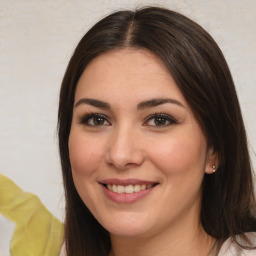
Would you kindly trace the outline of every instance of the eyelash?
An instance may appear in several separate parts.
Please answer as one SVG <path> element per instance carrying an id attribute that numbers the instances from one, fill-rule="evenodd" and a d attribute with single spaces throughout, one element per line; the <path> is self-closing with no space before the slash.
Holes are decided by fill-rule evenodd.
<path id="1" fill-rule="evenodd" d="M 89 113 L 91 114 L 87 114 L 80 119 L 79 122 L 81 124 L 88 126 L 104 126 L 111 125 L 111 124 L 108 120 L 108 119 L 105 115 L 98 113 Z M 109 123 L 107 124 L 90 124 L 89 121 L 93 121 L 92 122 L 96 121 L 96 118 L 101 119 L 104 123 L 107 122 Z"/>
<path id="2" fill-rule="evenodd" d="M 145 127 L 150 120 L 154 120 L 154 124 L 156 125 L 148 125 L 150 126 L 154 126 L 158 128 L 161 128 L 169 126 L 175 124 L 177 124 L 177 120 L 170 116 L 170 115 L 163 113 L 156 113 L 154 114 L 149 116 L 143 124 Z M 164 121 L 165 122 L 162 126 L 161 124 L 159 125 L 156 124 L 156 119 L 160 119 Z M 168 124 L 165 123 L 168 122 Z"/>
<path id="3" fill-rule="evenodd" d="M 158 128 L 161 128 L 169 126 L 175 124 L 177 124 L 177 120 L 170 116 L 170 115 L 163 113 L 156 113 L 147 117 L 144 123 L 143 122 L 143 126 L 154 126 Z M 110 120 L 109 122 L 108 117 L 102 114 L 98 113 L 89 113 L 91 114 L 87 114 L 80 119 L 79 122 L 81 124 L 88 126 L 106 126 L 111 125 Z M 96 124 L 94 123 L 90 123 L 90 121 L 95 122 L 93 121 L 97 121 L 98 118 L 98 121 L 102 121 L 103 123 Z M 164 122 L 162 125 L 161 123 L 157 124 L 156 121 L 158 119 L 162 119 L 160 120 Z M 147 124 L 152 120 L 154 120 L 154 125 L 150 124 L 152 125 Z M 167 124 L 165 123 L 168 122 Z M 106 123 L 107 121 L 107 125 Z"/>

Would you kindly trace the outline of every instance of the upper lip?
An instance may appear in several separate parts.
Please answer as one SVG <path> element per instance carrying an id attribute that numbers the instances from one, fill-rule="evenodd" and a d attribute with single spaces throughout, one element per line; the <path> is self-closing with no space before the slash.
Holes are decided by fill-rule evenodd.
<path id="1" fill-rule="evenodd" d="M 110 179 L 106 179 L 99 181 L 99 183 L 104 184 L 109 184 L 113 185 L 113 184 L 117 185 L 121 185 L 125 186 L 130 185 L 143 185 L 143 184 L 147 185 L 159 183 L 155 181 L 142 180 L 138 179 L 122 179 L 112 178 Z"/>

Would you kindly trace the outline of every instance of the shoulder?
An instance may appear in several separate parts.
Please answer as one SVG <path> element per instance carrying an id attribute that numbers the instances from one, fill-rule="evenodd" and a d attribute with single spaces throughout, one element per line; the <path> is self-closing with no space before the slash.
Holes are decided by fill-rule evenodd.
<path id="1" fill-rule="evenodd" d="M 218 256 L 251 256 L 256 255 L 256 249 L 252 250 L 247 250 L 240 247 L 236 244 L 233 238 L 228 238 L 223 244 L 220 249 Z M 255 245 L 256 247 L 256 232 L 251 232 L 249 233 L 245 233 L 245 234 L 249 240 L 250 240 L 254 247 Z M 243 245 L 246 246 L 250 246 L 249 244 L 242 240 L 243 239 L 239 236 L 236 236 L 237 241 Z"/>

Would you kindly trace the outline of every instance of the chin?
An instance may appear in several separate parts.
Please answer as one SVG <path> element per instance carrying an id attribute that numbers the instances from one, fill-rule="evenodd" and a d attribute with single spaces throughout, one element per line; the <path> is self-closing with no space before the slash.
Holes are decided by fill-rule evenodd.
<path id="1" fill-rule="evenodd" d="M 110 235 L 124 237 L 130 237 L 143 236 L 143 235 L 148 233 L 150 227 L 149 222 L 145 221 L 146 218 L 144 218 L 144 222 L 141 218 L 134 216 L 128 216 L 126 215 L 121 218 L 117 218 L 113 217 L 110 222 L 108 222 L 102 223 L 105 229 L 109 231 Z"/>
<path id="2" fill-rule="evenodd" d="M 129 228 L 125 227 L 121 227 L 113 228 L 113 227 L 109 230 L 110 236 L 123 237 L 129 238 L 130 237 L 134 239 L 134 238 L 138 237 L 142 237 L 149 232 L 146 231 L 148 230 L 138 227 L 132 227 L 130 226 Z"/>

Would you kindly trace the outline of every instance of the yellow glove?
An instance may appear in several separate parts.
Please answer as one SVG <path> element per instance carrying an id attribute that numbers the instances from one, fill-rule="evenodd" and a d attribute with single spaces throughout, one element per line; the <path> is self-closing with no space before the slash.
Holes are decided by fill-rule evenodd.
<path id="1" fill-rule="evenodd" d="M 10 220 L 16 223 L 16 228 L 12 238 L 10 251 L 12 256 L 55 256 L 59 255 L 61 246 L 63 241 L 63 224 L 49 212 L 36 195 L 22 191 L 16 184 L 0 173 L 0 212 Z"/>

